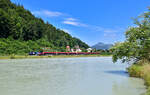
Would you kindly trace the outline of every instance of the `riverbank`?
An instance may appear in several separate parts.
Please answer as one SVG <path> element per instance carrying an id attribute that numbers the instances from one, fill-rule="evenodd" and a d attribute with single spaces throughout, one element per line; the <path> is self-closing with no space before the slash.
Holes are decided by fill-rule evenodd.
<path id="1" fill-rule="evenodd" d="M 56 55 L 42 56 L 36 56 L 22 55 L 10 55 L 8 56 L 0 56 L 0 59 L 19 59 L 32 58 L 66 58 L 79 57 L 99 57 L 108 56 L 112 56 L 110 55 Z"/>
<path id="2" fill-rule="evenodd" d="M 145 95 L 150 95 L 150 64 L 146 63 L 144 64 L 134 64 L 128 68 L 129 75 L 132 77 L 142 78 L 145 82 L 146 88 L 147 86 L 147 91 Z"/>

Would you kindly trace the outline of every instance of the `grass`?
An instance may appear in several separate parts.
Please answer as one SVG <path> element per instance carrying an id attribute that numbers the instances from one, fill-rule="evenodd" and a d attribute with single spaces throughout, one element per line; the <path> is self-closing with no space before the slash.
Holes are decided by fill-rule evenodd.
<path id="1" fill-rule="evenodd" d="M 147 86 L 147 91 L 145 95 L 150 95 L 150 63 L 146 63 L 142 64 L 135 64 L 128 68 L 129 75 L 132 77 L 136 77 L 141 78 L 145 81 L 145 85 Z"/>
<path id="2" fill-rule="evenodd" d="M 7 55 L 5 56 L 0 56 L 0 59 L 19 59 L 32 58 L 66 58 L 79 57 L 97 57 L 108 56 L 112 56 L 110 55 L 55 55 L 41 56 L 36 56 L 22 55 Z"/>

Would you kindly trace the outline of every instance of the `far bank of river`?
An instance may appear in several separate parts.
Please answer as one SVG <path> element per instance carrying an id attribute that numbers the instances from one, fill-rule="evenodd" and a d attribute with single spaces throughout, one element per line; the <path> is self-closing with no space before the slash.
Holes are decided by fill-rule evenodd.
<path id="1" fill-rule="evenodd" d="M 72 58 L 77 57 L 99 57 L 112 56 L 110 55 L 56 55 L 42 56 L 37 56 L 23 55 L 8 55 L 4 56 L 0 56 L 0 59 L 21 59 L 34 58 L 71 58 L 74 57 Z"/>
<path id="2" fill-rule="evenodd" d="M 53 58 L 31 59 L 16 59 L 12 60 L 6 59 L 0 60 L 0 95 L 140 95 L 144 93 L 146 91 L 143 80 L 136 78 L 130 78 L 127 72 L 126 69 L 128 66 L 128 64 L 122 64 L 121 62 L 115 63 L 117 64 L 112 63 L 112 61 L 111 57 L 78 57 L 76 58 Z"/>

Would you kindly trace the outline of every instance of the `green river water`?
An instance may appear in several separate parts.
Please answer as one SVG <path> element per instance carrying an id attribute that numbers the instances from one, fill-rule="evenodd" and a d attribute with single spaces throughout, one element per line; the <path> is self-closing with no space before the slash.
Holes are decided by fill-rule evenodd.
<path id="1" fill-rule="evenodd" d="M 145 88 L 143 80 L 135 78 L 130 78 L 126 72 L 126 68 L 129 64 L 122 64 L 118 62 L 117 64 L 112 63 L 111 57 L 84 57 L 82 58 L 62 58 L 40 59 L 22 59 L 4 60 L 0 60 L 0 95 L 140 95 L 145 92 Z"/>

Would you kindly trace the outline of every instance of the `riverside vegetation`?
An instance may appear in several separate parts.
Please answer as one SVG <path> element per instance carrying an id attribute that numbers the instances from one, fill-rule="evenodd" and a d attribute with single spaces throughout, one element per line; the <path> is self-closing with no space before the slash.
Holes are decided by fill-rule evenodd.
<path id="1" fill-rule="evenodd" d="M 65 49 L 68 44 L 70 47 L 74 47 L 75 45 L 79 45 L 81 49 L 85 50 L 86 49 L 89 47 L 86 43 L 82 42 L 80 39 L 73 37 L 69 34 L 62 30 L 58 29 L 52 25 L 48 22 L 45 22 L 40 18 L 35 17 L 31 12 L 25 9 L 24 8 L 22 5 L 18 5 L 13 3 L 9 0 L 0 0 L 0 55 L 13 55 L 11 54 L 23 55 L 28 53 L 32 51 L 42 51 L 42 48 L 48 47 L 52 50 L 50 51 L 65 51 Z"/>
<path id="2" fill-rule="evenodd" d="M 22 55 L 17 55 L 11 54 L 13 55 L 5 56 L 0 56 L 0 59 L 24 59 L 29 58 L 27 59 L 32 58 L 71 58 L 84 57 L 105 57 L 103 56 L 109 57 L 112 55 L 110 54 L 106 54 L 92 55 L 56 55 L 42 56 L 36 56 Z"/>
<path id="3" fill-rule="evenodd" d="M 116 43 L 111 49 L 113 53 L 113 61 L 115 62 L 120 59 L 121 59 L 123 63 L 126 62 L 133 62 L 134 64 L 129 67 L 128 70 L 130 76 L 132 77 L 136 77 L 141 78 L 145 80 L 145 85 L 146 85 L 148 89 L 146 94 L 144 95 L 150 95 L 150 9 L 149 7 L 148 11 L 137 17 L 134 21 L 136 25 L 134 27 L 130 27 L 125 33 L 126 39 L 124 42 L 120 43 Z"/>

